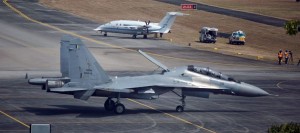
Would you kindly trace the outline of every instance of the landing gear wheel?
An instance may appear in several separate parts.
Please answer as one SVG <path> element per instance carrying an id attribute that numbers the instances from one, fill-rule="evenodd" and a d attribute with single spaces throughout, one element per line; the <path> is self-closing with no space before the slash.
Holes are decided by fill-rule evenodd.
<path id="1" fill-rule="evenodd" d="M 147 39 L 147 35 L 144 35 L 143 38 L 146 39 Z"/>
<path id="2" fill-rule="evenodd" d="M 136 39 L 137 35 L 133 35 L 132 38 L 135 39 Z"/>
<path id="3" fill-rule="evenodd" d="M 48 86 L 48 80 L 46 80 L 46 85 L 45 83 L 44 89 L 47 91 L 45 92 L 50 92 L 50 88 Z"/>
<path id="4" fill-rule="evenodd" d="M 183 112 L 184 111 L 184 107 L 180 105 L 176 107 L 176 111 L 179 112 Z"/>
<path id="5" fill-rule="evenodd" d="M 114 110 L 115 106 L 115 102 L 109 98 L 105 101 L 104 106 L 106 111 L 110 111 Z"/>
<path id="6" fill-rule="evenodd" d="M 44 90 L 46 90 L 46 85 L 42 85 L 41 89 Z"/>
<path id="7" fill-rule="evenodd" d="M 107 33 L 104 33 L 105 38 L 107 35 Z"/>
<path id="8" fill-rule="evenodd" d="M 122 104 L 121 103 L 117 103 L 115 106 L 114 111 L 116 114 L 123 114 L 125 111 L 125 106 Z"/>
<path id="9" fill-rule="evenodd" d="M 185 100 L 186 96 L 184 95 L 182 89 L 181 92 L 182 94 L 181 95 L 176 92 L 173 90 L 171 91 L 178 96 L 180 96 L 181 97 L 180 102 L 181 100 L 182 104 L 176 107 L 176 111 L 179 112 L 183 112 L 184 110 L 185 104 Z"/>

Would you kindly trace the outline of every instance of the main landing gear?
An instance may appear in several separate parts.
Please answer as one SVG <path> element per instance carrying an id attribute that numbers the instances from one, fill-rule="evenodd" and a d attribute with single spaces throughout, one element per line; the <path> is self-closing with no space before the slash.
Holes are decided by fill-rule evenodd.
<path id="1" fill-rule="evenodd" d="M 143 35 L 143 38 L 146 39 L 147 39 L 147 35 Z"/>
<path id="2" fill-rule="evenodd" d="M 176 92 L 173 90 L 172 92 L 178 96 L 181 97 L 180 101 L 182 102 L 180 106 L 179 104 L 176 108 L 176 111 L 179 112 L 184 112 L 185 102 L 185 100 L 186 96 L 182 94 L 183 95 L 180 95 Z"/>
<path id="3" fill-rule="evenodd" d="M 110 98 L 109 98 L 105 101 L 104 106 L 106 111 L 113 111 L 117 114 L 123 114 L 125 111 L 126 110 L 124 105 L 121 103 L 120 102 L 120 94 L 118 94 L 117 101 L 115 102 Z"/>
<path id="4" fill-rule="evenodd" d="M 110 98 L 109 98 L 105 101 L 104 106 L 106 111 L 112 111 L 115 107 L 115 102 Z"/>
<path id="5" fill-rule="evenodd" d="M 135 39 L 136 39 L 137 35 L 133 35 L 132 38 Z"/>
<path id="6" fill-rule="evenodd" d="M 131 38 L 136 39 L 137 37 L 137 35 L 135 34 L 131 36 L 133 37 Z M 143 35 L 143 38 L 146 39 L 147 39 L 147 35 Z"/>

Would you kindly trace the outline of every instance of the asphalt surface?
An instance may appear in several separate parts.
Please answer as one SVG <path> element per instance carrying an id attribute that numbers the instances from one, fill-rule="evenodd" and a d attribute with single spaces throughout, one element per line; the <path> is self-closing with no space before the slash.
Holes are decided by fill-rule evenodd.
<path id="1" fill-rule="evenodd" d="M 259 23 L 270 25 L 278 27 L 283 27 L 286 21 L 286 20 L 281 19 L 272 17 L 266 16 L 261 15 L 252 13 L 238 11 L 234 10 L 226 9 L 218 7 L 208 5 L 194 2 L 183 0 L 157 0 L 157 1 L 166 3 L 180 6 L 182 4 L 197 4 L 197 9 L 209 12 L 220 14 L 234 17 L 252 21 Z"/>
<path id="2" fill-rule="evenodd" d="M 129 35 L 109 34 L 108 38 L 97 34 L 92 29 L 98 26 L 99 24 L 79 17 L 43 7 L 37 3 L 30 1 L 20 1 L 8 2 L 32 19 L 63 29 L 59 31 L 28 20 L 17 14 L 5 5 L 0 3 L 0 109 L 0 132 L 11 133 L 28 132 L 28 126 L 32 123 L 51 123 L 53 133 L 70 132 L 74 133 L 91 132 L 190 132 L 245 133 L 257 133 L 264 132 L 273 124 L 280 124 L 288 122 L 300 122 L 299 107 L 300 68 L 293 66 L 279 66 L 274 63 L 264 62 L 219 54 L 205 51 L 197 50 L 170 43 L 162 39 L 132 39 Z M 157 54 L 153 56 L 169 67 L 173 67 L 191 64 L 202 66 L 206 66 L 232 76 L 239 80 L 258 86 L 271 93 L 279 96 L 272 96 L 256 98 L 238 97 L 222 95 L 211 95 L 210 99 L 188 97 L 186 101 L 187 105 L 184 113 L 175 113 L 175 107 L 180 104 L 179 97 L 171 93 L 164 94 L 156 101 L 122 99 L 122 103 L 126 106 L 127 111 L 123 116 L 104 111 L 103 104 L 106 98 L 94 97 L 86 101 L 76 100 L 71 96 L 51 93 L 47 93 L 36 86 L 28 85 L 24 77 L 27 72 L 30 77 L 49 76 L 59 76 L 59 40 L 66 30 L 82 37 L 88 37 L 83 40 L 106 71 L 112 76 L 122 76 L 141 75 L 150 73 L 157 68 L 136 52 L 115 47 L 122 47 L 134 50 L 138 49 Z"/>

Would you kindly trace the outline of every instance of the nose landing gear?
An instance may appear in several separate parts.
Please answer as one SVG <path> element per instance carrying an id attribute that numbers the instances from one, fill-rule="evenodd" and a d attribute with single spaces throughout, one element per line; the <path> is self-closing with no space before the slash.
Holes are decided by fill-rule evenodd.
<path id="1" fill-rule="evenodd" d="M 181 98 L 182 96 L 181 102 L 182 100 L 182 104 L 176 107 L 176 111 L 179 112 L 183 112 L 184 110 L 185 104 L 185 100 L 186 96 L 182 95 Z"/>
<path id="2" fill-rule="evenodd" d="M 182 98 L 179 100 L 183 103 L 182 104 L 177 106 L 176 109 L 177 112 L 184 112 L 185 104 L 185 100 L 186 96 L 182 94 L 181 95 L 176 92 L 173 90 L 172 92 L 178 96 Z"/>

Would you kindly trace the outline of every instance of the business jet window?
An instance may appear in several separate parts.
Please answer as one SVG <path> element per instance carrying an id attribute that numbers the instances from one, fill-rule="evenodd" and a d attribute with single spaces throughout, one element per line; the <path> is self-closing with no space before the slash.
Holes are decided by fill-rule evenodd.
<path id="1" fill-rule="evenodd" d="M 228 76 L 216 71 L 214 71 L 208 68 L 198 67 L 192 66 L 194 65 L 189 65 L 188 68 L 188 70 L 196 73 L 205 75 L 215 78 L 224 80 L 231 81 L 235 82 L 240 83 L 239 81 L 234 79 L 234 78 Z"/>

